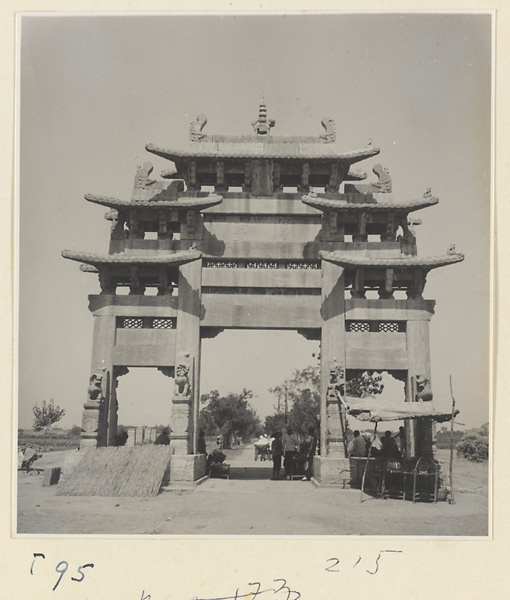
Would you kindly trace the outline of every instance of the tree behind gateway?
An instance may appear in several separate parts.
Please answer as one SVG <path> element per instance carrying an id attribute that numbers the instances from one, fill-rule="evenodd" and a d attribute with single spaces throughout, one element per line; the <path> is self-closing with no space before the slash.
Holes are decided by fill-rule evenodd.
<path id="1" fill-rule="evenodd" d="M 284 381 L 281 385 L 270 388 L 269 392 L 275 394 L 278 399 L 278 407 L 275 413 L 266 417 L 265 427 L 268 432 L 281 431 L 289 425 L 301 438 L 306 437 L 309 427 L 313 427 L 317 433 L 320 428 L 320 366 L 310 366 L 295 371 L 293 377 Z M 357 397 L 376 395 L 382 393 L 384 387 L 381 374 L 375 371 L 363 371 L 350 379 L 346 384 L 346 395 Z"/>
<path id="2" fill-rule="evenodd" d="M 54 404 L 53 398 L 49 402 L 43 401 L 40 407 L 37 403 L 33 408 L 34 420 L 33 429 L 36 431 L 40 431 L 44 430 L 48 432 L 52 425 L 60 420 L 65 414 L 65 410 L 59 406 Z"/>
<path id="3" fill-rule="evenodd" d="M 230 393 L 225 396 L 220 396 L 219 392 L 215 390 L 201 396 L 201 402 L 207 405 L 200 411 L 199 422 L 199 430 L 203 430 L 208 435 L 221 435 L 224 448 L 230 448 L 234 439 L 240 439 L 245 442 L 261 432 L 261 423 L 259 418 L 249 402 L 253 397 L 253 392 L 244 388 L 240 393 Z"/>

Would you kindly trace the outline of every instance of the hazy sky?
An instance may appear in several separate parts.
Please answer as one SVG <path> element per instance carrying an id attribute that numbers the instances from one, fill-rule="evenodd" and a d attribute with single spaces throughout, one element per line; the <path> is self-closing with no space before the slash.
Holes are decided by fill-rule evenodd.
<path id="1" fill-rule="evenodd" d="M 34 403 L 51 398 L 67 410 L 63 425 L 79 424 L 90 370 L 93 319 L 88 310 L 87 295 L 100 291 L 96 276 L 80 272 L 77 264 L 60 258 L 62 248 L 107 252 L 110 224 L 102 218 L 107 209 L 85 202 L 85 192 L 129 199 L 137 163 L 150 160 L 158 173 L 170 164 L 144 151 L 146 142 L 182 148 L 188 144 L 188 124 L 199 112 L 208 115 L 208 133 L 251 134 L 251 121 L 256 118 L 260 93 L 264 92 L 269 116 L 277 120 L 274 135 L 318 135 L 322 116 L 336 119 L 338 145 L 346 151 L 363 148 L 371 137 L 382 154 L 357 166 L 370 173 L 377 161 L 390 169 L 396 199 L 420 198 L 429 186 L 440 201 L 439 205 L 416 213 L 424 222 L 417 230 L 420 256 L 443 255 L 452 242 L 466 257 L 464 263 L 430 272 L 424 297 L 437 299 L 436 314 L 431 322 L 432 378 L 436 406 L 447 411 L 450 405 L 448 377 L 451 372 L 462 423 L 472 427 L 488 420 L 490 153 L 491 24 L 489 15 L 367 14 L 363 15 L 251 16 L 24 17 L 22 24 L 20 94 L 20 194 L 19 425 L 30 427 Z M 291 332 L 229 332 L 203 342 L 202 393 L 214 388 L 224 392 L 250 388 L 259 396 L 254 404 L 261 416 L 269 412 L 275 401 L 266 390 L 291 376 L 293 370 L 313 363 L 319 345 Z M 145 425 L 168 422 L 170 381 L 155 369 L 133 370 L 119 381 L 120 422 Z"/>

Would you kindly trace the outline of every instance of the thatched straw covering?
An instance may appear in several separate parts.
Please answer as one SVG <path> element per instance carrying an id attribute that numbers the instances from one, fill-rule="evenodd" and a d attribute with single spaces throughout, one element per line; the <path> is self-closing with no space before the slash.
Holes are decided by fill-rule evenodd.
<path id="1" fill-rule="evenodd" d="M 162 485 L 164 477 L 170 462 L 170 450 L 168 446 L 143 445 L 132 447 L 110 447 L 94 449 L 87 452 L 75 469 L 59 488 L 58 495 L 88 496 L 124 496 L 129 497 L 157 495 Z"/>

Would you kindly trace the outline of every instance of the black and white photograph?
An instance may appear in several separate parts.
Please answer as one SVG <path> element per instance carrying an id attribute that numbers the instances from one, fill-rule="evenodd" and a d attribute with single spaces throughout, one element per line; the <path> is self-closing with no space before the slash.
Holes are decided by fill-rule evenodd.
<path id="1" fill-rule="evenodd" d="M 25 13 L 17 16 L 17 158 L 15 168 L 15 382 L 13 530 L 16 536 L 104 536 L 166 538 L 186 536 L 301 537 L 305 536 L 488 539 L 491 534 L 493 207 L 493 12 L 261 13 Z"/>

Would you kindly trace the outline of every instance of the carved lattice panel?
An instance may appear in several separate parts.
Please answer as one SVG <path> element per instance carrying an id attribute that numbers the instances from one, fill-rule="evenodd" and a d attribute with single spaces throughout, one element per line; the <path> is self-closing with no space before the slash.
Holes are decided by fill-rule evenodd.
<path id="1" fill-rule="evenodd" d="M 378 332 L 398 332 L 405 331 L 401 323 L 397 321 L 382 321 L 378 323 Z"/>
<path id="2" fill-rule="evenodd" d="M 122 327 L 128 329 L 142 329 L 143 327 L 143 320 L 144 319 L 140 318 L 127 317 L 122 319 Z"/>
<path id="3" fill-rule="evenodd" d="M 238 268 L 238 263 L 234 261 L 207 261 L 203 264 L 205 268 Z"/>
<path id="4" fill-rule="evenodd" d="M 370 323 L 367 321 L 348 321 L 350 322 L 346 322 L 348 332 L 366 332 L 370 331 Z"/>
<path id="5" fill-rule="evenodd" d="M 154 318 L 152 321 L 152 328 L 157 329 L 174 329 L 176 325 L 176 320 L 171 318 Z"/>
<path id="6" fill-rule="evenodd" d="M 260 261 L 251 261 L 247 263 L 246 267 L 249 269 L 277 269 L 278 267 L 278 263 L 276 262 Z"/>
<path id="7" fill-rule="evenodd" d="M 293 262 L 291 263 L 287 263 L 286 267 L 287 269 L 298 270 L 318 270 L 320 267 L 319 263 L 315 262 Z"/>

